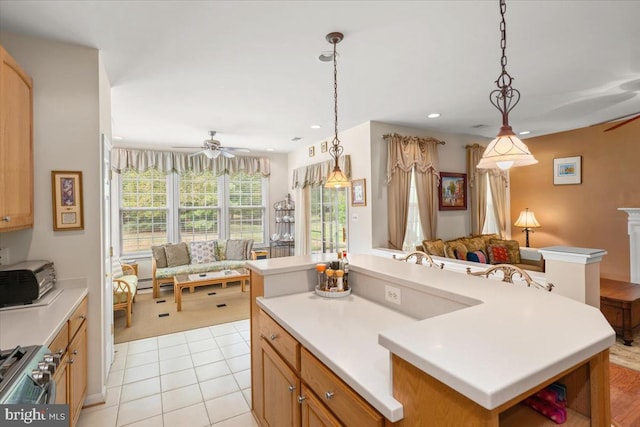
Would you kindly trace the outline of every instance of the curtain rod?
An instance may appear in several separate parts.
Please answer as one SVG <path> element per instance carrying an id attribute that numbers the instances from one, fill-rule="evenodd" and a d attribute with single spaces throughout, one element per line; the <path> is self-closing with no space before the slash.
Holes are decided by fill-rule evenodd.
<path id="1" fill-rule="evenodd" d="M 409 139 L 414 138 L 419 139 L 430 140 L 434 140 L 440 145 L 445 145 L 446 141 L 439 140 L 435 138 L 431 137 L 427 137 L 409 136 L 409 137 L 401 135 L 397 133 L 392 133 L 390 134 L 385 134 L 384 133 L 383 138 L 391 137 L 395 136 L 400 137 L 404 139 Z"/>

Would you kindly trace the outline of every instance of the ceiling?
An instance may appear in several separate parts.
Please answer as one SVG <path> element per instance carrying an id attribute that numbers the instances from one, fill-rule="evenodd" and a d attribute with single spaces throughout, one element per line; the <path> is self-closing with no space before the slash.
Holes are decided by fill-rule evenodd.
<path id="1" fill-rule="evenodd" d="M 342 31 L 346 37 L 338 46 L 339 129 L 344 130 L 371 120 L 428 129 L 442 133 L 459 133 L 495 137 L 501 122 L 500 114 L 488 101 L 500 71 L 499 1 L 22 1 L 0 0 L 0 29 L 97 48 L 101 53 L 112 87 L 113 135 L 123 138 L 116 145 L 160 148 L 200 146 L 212 129 L 223 146 L 287 152 L 333 136 L 333 64 L 317 61 L 319 53 L 333 48 L 325 39 L 327 32 Z M 535 136 L 583 127 L 640 111 L 640 1 L 510 1 L 506 5 L 508 71 L 515 79 L 512 85 L 521 92 L 521 100 L 509 116 L 515 132 L 529 130 Z M 425 118 L 434 111 L 443 115 L 437 119 Z"/>

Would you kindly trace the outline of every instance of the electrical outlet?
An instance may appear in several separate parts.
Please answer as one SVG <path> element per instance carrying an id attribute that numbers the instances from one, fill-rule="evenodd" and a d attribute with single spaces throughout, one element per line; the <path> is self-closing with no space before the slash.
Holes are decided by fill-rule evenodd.
<path id="1" fill-rule="evenodd" d="M 10 262 L 9 252 L 9 248 L 0 248 L 0 265 L 8 265 Z"/>
<path id="2" fill-rule="evenodd" d="M 401 304 L 401 290 L 398 288 L 392 286 L 386 285 L 385 286 L 385 298 L 386 300 L 399 305 Z"/>

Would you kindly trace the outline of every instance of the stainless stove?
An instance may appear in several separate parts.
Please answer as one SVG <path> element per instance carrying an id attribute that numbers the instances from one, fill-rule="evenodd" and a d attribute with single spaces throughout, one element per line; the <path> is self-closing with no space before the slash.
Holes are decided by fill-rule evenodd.
<path id="1" fill-rule="evenodd" d="M 13 349 L 0 352 L 0 404 L 50 404 L 55 403 L 55 383 L 53 375 L 60 361 L 60 357 L 50 353 L 46 346 L 30 346 L 22 347 L 18 346 Z"/>

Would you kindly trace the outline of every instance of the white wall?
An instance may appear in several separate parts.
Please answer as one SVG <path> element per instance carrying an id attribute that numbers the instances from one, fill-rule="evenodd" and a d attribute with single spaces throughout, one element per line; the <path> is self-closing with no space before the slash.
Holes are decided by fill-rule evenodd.
<path id="1" fill-rule="evenodd" d="M 100 115 L 98 50 L 91 48 L 0 32 L 0 42 L 34 80 L 34 228 L 1 234 L 2 246 L 9 247 L 11 264 L 27 259 L 46 259 L 54 261 L 61 284 L 67 279 L 79 279 L 87 285 L 89 293 L 88 335 L 89 339 L 88 396 L 98 396 L 102 390 L 102 330 L 100 236 Z M 52 223 L 51 170 L 83 171 L 84 230 L 54 232 Z"/>

